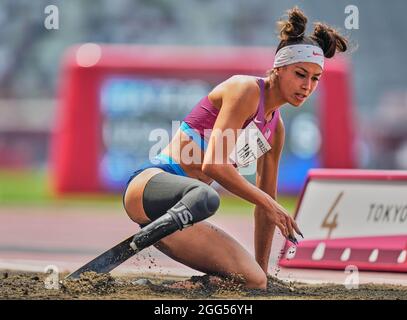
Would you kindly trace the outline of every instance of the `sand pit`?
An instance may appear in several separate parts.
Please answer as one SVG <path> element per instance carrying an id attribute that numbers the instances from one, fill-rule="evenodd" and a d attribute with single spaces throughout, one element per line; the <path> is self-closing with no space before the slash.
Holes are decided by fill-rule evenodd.
<path id="1" fill-rule="evenodd" d="M 0 299 L 53 299 L 62 300 L 91 299 L 95 300 L 104 299 L 131 299 L 135 300 L 150 299 L 273 299 L 325 299 L 334 300 L 349 299 L 353 300 L 368 299 L 388 299 L 407 300 L 407 287 L 394 285 L 363 284 L 357 289 L 348 289 L 342 285 L 329 284 L 319 285 L 313 285 L 296 282 L 284 282 L 269 275 L 268 287 L 266 291 L 250 290 L 245 290 L 239 281 L 228 279 L 213 281 L 214 277 L 204 276 L 197 276 L 186 278 L 157 275 L 126 275 L 113 277 L 109 274 L 84 273 L 78 280 L 62 280 L 59 284 L 59 289 L 47 289 L 45 283 L 46 275 L 41 273 L 11 271 L 3 270 L 0 274 Z"/>

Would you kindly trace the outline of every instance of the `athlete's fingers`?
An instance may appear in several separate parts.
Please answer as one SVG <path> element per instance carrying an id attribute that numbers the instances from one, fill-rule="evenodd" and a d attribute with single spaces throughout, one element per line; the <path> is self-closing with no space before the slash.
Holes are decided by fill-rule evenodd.
<path id="1" fill-rule="evenodd" d="M 286 215 L 285 218 L 288 231 L 290 236 L 294 238 L 294 231 L 291 219 L 292 218 Z"/>
<path id="2" fill-rule="evenodd" d="M 279 221 L 277 221 L 276 224 L 277 226 L 280 230 L 285 238 L 287 238 L 288 235 L 287 230 L 284 224 Z"/>
<path id="3" fill-rule="evenodd" d="M 298 235 L 299 234 L 303 239 L 304 237 L 302 234 L 302 233 L 299 228 L 297 223 L 296 222 L 290 215 L 289 217 L 290 223 L 292 227 Z M 292 234 L 293 236 L 295 235 L 293 234 Z"/>
<path id="4" fill-rule="evenodd" d="M 293 229 L 292 234 L 294 237 L 294 230 L 297 231 L 296 228 L 296 224 L 293 218 L 292 217 L 287 215 L 287 217 L 289 221 L 289 223 L 292 229 Z"/>
<path id="5" fill-rule="evenodd" d="M 294 234 L 294 230 L 293 225 L 294 222 L 292 218 L 291 217 L 286 215 L 286 224 L 288 228 L 289 232 L 287 239 L 293 243 L 293 244 L 298 245 L 298 242 Z"/>
<path id="6" fill-rule="evenodd" d="M 285 219 L 286 221 L 286 225 L 288 233 L 287 238 L 290 241 L 295 244 L 297 244 L 295 239 L 293 235 L 293 230 L 289 220 L 287 216 Z"/>
<path id="7" fill-rule="evenodd" d="M 297 234 L 299 234 L 303 239 L 304 237 L 298 226 L 298 225 L 294 219 L 292 219 L 293 225 L 294 228 Z"/>

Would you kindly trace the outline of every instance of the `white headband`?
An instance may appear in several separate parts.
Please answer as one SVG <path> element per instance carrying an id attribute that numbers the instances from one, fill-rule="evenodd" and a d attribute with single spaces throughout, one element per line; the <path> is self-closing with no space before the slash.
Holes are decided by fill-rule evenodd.
<path id="1" fill-rule="evenodd" d="M 284 47 L 278 51 L 275 57 L 274 64 L 274 68 L 300 62 L 309 62 L 318 64 L 323 70 L 324 64 L 324 55 L 322 50 L 319 46 L 300 44 L 292 45 Z"/>

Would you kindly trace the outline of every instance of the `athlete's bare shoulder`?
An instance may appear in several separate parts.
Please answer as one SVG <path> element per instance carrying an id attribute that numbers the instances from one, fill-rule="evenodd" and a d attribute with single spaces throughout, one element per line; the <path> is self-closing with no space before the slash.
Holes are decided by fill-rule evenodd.
<path id="1" fill-rule="evenodd" d="M 253 76 L 245 75 L 234 75 L 221 83 L 214 88 L 208 95 L 209 99 L 217 106 L 221 105 L 223 100 L 229 97 L 241 97 L 245 96 L 250 99 L 258 97 L 260 92 L 260 88 L 257 84 L 257 78 Z"/>
<path id="2" fill-rule="evenodd" d="M 229 78 L 225 81 L 223 83 L 230 85 L 239 85 L 252 86 L 256 86 L 257 77 L 256 77 L 249 75 L 233 75 L 233 76 Z"/>
<path id="3" fill-rule="evenodd" d="M 255 91 L 259 90 L 259 88 L 257 84 L 257 78 L 253 76 L 245 75 L 234 75 L 221 83 L 212 90 L 215 91 L 220 91 L 231 90 L 235 91 L 239 90 L 246 91 Z"/>

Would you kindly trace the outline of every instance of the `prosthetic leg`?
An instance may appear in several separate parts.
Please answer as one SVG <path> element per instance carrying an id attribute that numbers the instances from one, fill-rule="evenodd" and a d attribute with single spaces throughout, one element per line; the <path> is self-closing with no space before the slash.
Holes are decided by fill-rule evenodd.
<path id="1" fill-rule="evenodd" d="M 93 271 L 99 273 L 108 273 L 137 253 L 146 248 L 154 244 L 165 237 L 177 231 L 183 229 L 207 218 L 215 213 L 219 206 L 220 199 L 217 193 L 211 188 L 204 186 L 197 186 L 187 191 L 183 198 L 163 215 L 146 226 L 142 228 L 139 232 L 123 241 L 100 255 L 77 270 L 68 275 L 66 278 L 71 279 L 79 278 L 82 273 L 89 271 Z"/>

